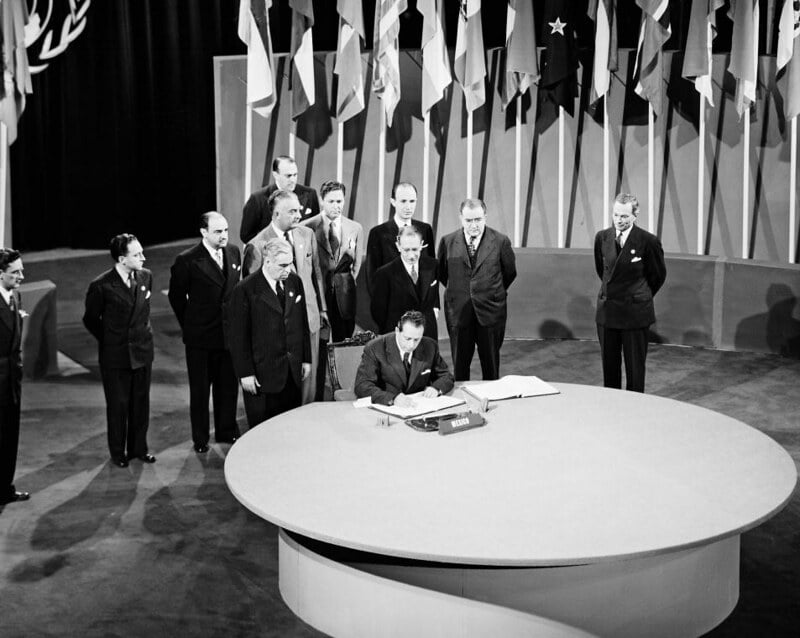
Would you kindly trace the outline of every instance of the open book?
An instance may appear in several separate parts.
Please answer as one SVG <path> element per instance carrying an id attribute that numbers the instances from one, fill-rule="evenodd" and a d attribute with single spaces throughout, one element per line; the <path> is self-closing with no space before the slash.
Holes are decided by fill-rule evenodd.
<path id="1" fill-rule="evenodd" d="M 476 384 L 465 385 L 460 388 L 480 401 L 486 399 L 491 401 L 507 399 L 548 395 L 561 393 L 557 389 L 535 376 L 507 375 L 497 380 Z"/>
<path id="2" fill-rule="evenodd" d="M 455 397 L 443 395 L 431 398 L 424 398 L 421 392 L 409 396 L 413 398 L 415 405 L 410 407 L 390 406 L 371 403 L 369 398 L 361 399 L 355 403 L 355 407 L 361 407 L 360 403 L 366 401 L 368 407 L 403 419 L 413 418 L 419 416 L 447 409 L 466 403 L 463 399 Z"/>

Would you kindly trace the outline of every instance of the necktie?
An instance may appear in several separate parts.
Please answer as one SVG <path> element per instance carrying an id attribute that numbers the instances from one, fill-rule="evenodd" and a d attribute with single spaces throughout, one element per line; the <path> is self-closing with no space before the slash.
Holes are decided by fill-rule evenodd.
<path id="1" fill-rule="evenodd" d="M 293 240 L 292 242 L 290 231 L 286 230 L 284 233 L 284 238 L 289 244 L 292 248 L 291 255 L 292 253 L 292 259 L 293 271 L 296 272 L 296 264 Z"/>
<path id="2" fill-rule="evenodd" d="M 8 304 L 11 311 L 14 312 L 16 311 L 16 304 L 15 299 L 13 294 L 12 293 L 9 299 L 9 304 Z"/>
<path id="3" fill-rule="evenodd" d="M 407 381 L 410 375 L 411 366 L 410 359 L 410 353 L 404 353 L 403 362 L 404 367 L 406 376 Z"/>
<path id="4" fill-rule="evenodd" d="M 616 246 L 616 251 L 618 255 L 620 254 L 622 247 L 623 243 L 622 242 L 622 234 L 621 232 L 617 234 L 615 242 Z"/>
<path id="5" fill-rule="evenodd" d="M 332 254 L 335 258 L 339 256 L 338 255 L 340 244 L 336 231 L 336 227 L 334 223 L 331 223 L 329 230 L 329 242 L 331 249 Z"/>
<path id="6" fill-rule="evenodd" d="M 476 252 L 475 241 L 475 237 L 470 237 L 470 239 L 468 245 L 468 250 L 470 258 L 474 258 Z"/>
<path id="7" fill-rule="evenodd" d="M 418 273 L 415 265 L 412 265 L 411 274 L 410 272 L 411 278 L 415 286 L 418 282 Z"/>
<path id="8" fill-rule="evenodd" d="M 220 269 L 223 269 L 223 258 L 221 249 L 218 249 L 214 251 L 215 260 Z"/>
<path id="9" fill-rule="evenodd" d="M 282 309 L 286 308 L 285 307 L 285 292 L 284 287 L 282 282 L 278 281 L 276 284 L 276 290 L 279 301 Z"/>

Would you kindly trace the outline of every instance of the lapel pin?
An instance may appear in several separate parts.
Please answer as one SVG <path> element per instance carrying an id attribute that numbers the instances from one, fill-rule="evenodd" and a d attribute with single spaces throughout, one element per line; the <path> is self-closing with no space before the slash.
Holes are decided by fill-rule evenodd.
<path id="1" fill-rule="evenodd" d="M 145 291 L 146 289 L 146 288 L 143 284 L 141 287 L 141 291 Z"/>
<path id="2" fill-rule="evenodd" d="M 636 250 L 635 249 L 631 249 L 631 254 L 635 254 L 636 252 Z"/>

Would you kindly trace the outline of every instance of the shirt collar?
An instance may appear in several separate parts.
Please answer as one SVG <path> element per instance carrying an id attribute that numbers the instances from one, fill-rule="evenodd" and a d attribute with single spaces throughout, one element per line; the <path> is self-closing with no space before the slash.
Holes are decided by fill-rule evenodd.
<path id="1" fill-rule="evenodd" d="M 118 263 L 114 266 L 116 271 L 122 280 L 125 285 L 127 286 L 130 279 L 130 273 L 126 273 L 125 269 Z M 133 271 L 130 272 L 133 273 Z M 135 274 L 134 277 L 135 279 Z"/>
<path id="2" fill-rule="evenodd" d="M 398 333 L 395 331 L 394 335 L 395 337 L 395 342 L 401 361 L 403 361 L 406 353 L 401 349 L 399 341 Z M 413 358 L 413 353 L 414 351 L 409 352 L 411 353 L 407 353 L 410 355 L 409 359 Z"/>
<path id="3" fill-rule="evenodd" d="M 411 275 L 412 265 L 407 264 L 401 257 L 401 262 L 403 265 L 406 271 L 409 275 Z M 416 267 L 417 273 L 419 273 L 419 263 L 413 265 Z"/>
<path id="4" fill-rule="evenodd" d="M 407 225 L 412 225 L 412 219 L 410 218 L 409 220 L 405 220 L 399 217 L 399 215 L 395 214 L 393 218 L 394 221 L 398 228 L 399 229 Z"/>
<path id="5" fill-rule="evenodd" d="M 273 292 L 277 294 L 277 281 L 268 275 L 266 268 L 262 267 L 261 271 L 268 284 Z"/>
<path id="6" fill-rule="evenodd" d="M 0 294 L 6 303 L 8 305 L 9 305 L 9 301 L 13 293 L 13 291 L 11 290 L 7 290 L 4 286 L 0 286 Z"/>
<path id="7" fill-rule="evenodd" d="M 623 247 L 628 238 L 633 227 L 633 223 L 629 228 L 621 233 L 621 244 Z M 615 237 L 617 236 L 617 232 L 615 228 Z"/>
<path id="8" fill-rule="evenodd" d="M 474 245 L 477 247 L 480 243 L 482 239 L 485 229 L 476 237 Z M 470 241 L 470 237 L 466 231 L 463 232 L 466 244 L 469 245 Z"/>
<path id="9" fill-rule="evenodd" d="M 212 248 L 206 241 L 203 237 L 202 242 L 202 243 L 211 256 L 216 260 L 216 256 L 218 252 L 221 254 L 222 248 L 216 249 Z"/>

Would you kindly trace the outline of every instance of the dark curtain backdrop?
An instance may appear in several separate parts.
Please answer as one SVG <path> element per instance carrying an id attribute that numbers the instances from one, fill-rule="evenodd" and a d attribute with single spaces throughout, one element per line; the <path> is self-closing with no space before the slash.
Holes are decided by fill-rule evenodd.
<path id="1" fill-rule="evenodd" d="M 11 179 L 14 246 L 25 251 L 65 246 L 79 248 L 105 247 L 110 237 L 121 232 L 134 232 L 145 246 L 195 235 L 197 216 L 216 207 L 212 56 L 244 54 L 245 50 L 237 35 L 238 2 L 232 0 L 95 0 L 89 8 L 86 30 L 44 72 L 33 77 L 33 90 L 20 123 L 18 141 L 11 147 Z M 316 0 L 315 50 L 335 50 L 338 20 L 333 0 Z M 483 22 L 486 48 L 504 44 L 506 3 L 500 0 L 484 1 Z M 270 18 L 276 53 L 289 49 L 290 13 L 287 0 L 276 0 Z M 619 0 L 620 46 L 635 46 L 639 16 L 634 0 Z M 413 0 L 401 18 L 401 48 L 419 48 L 422 20 Z M 576 0 L 571 6 L 581 47 L 591 46 L 591 25 L 585 18 L 586 0 Z M 680 0 L 672 1 L 674 34 L 668 46 L 679 46 L 687 15 Z M 451 0 L 444 5 L 448 44 L 454 47 L 458 3 Z M 368 50 L 372 47 L 373 0 L 363 0 Z M 547 27 L 537 17 L 537 31 Z M 540 0 L 535 0 L 538 13 L 541 17 Z"/>

